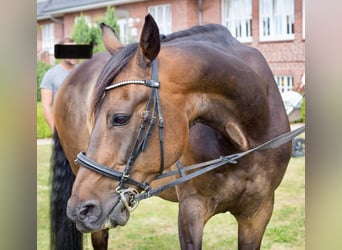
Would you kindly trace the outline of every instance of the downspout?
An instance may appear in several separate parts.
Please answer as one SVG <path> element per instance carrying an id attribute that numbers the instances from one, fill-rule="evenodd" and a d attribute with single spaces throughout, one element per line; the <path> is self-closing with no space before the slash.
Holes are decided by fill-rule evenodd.
<path id="1" fill-rule="evenodd" d="M 52 15 L 48 17 L 52 20 L 52 21 L 63 25 L 64 24 L 63 20 L 58 19 L 54 17 Z"/>
<path id="2" fill-rule="evenodd" d="M 64 29 L 64 21 L 60 19 L 56 18 L 51 15 L 49 16 L 50 20 L 52 20 L 54 22 L 62 25 L 63 39 L 65 37 L 64 32 L 65 34 Z"/>
<path id="3" fill-rule="evenodd" d="M 202 25 L 203 23 L 203 9 L 202 4 L 203 6 L 203 0 L 198 0 L 198 9 L 199 7 L 198 15 L 199 25 Z"/>

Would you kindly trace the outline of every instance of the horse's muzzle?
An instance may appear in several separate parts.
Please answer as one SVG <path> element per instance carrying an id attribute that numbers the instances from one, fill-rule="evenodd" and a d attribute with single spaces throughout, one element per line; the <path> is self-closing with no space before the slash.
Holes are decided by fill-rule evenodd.
<path id="1" fill-rule="evenodd" d="M 107 205 L 101 206 L 97 200 L 91 200 L 83 202 L 79 202 L 75 199 L 70 198 L 68 202 L 67 211 L 67 216 L 75 223 L 78 230 L 83 233 L 87 233 L 97 231 L 106 228 L 112 228 L 118 226 L 118 225 L 123 226 L 126 224 L 129 218 L 129 212 L 120 200 L 118 195 L 114 200 L 112 199 L 105 204 Z"/>

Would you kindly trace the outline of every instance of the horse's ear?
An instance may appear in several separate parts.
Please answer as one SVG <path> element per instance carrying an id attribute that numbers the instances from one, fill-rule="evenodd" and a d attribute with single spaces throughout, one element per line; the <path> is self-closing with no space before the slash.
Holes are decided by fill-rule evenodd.
<path id="1" fill-rule="evenodd" d="M 145 22 L 142 31 L 139 44 L 140 50 L 143 56 L 150 61 L 153 61 L 157 56 L 160 50 L 160 40 L 159 29 L 155 21 L 152 16 L 149 13 L 145 18 Z"/>
<path id="2" fill-rule="evenodd" d="M 114 30 L 109 26 L 104 23 L 100 23 L 100 27 L 102 32 L 102 38 L 106 49 L 109 53 L 113 54 L 115 50 L 122 46 L 121 42 L 119 40 L 116 35 Z"/>

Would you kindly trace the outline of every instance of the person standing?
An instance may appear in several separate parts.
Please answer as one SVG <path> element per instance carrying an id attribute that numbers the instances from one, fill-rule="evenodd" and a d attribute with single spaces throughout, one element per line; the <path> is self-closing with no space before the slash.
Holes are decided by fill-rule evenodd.
<path id="1" fill-rule="evenodd" d="M 61 59 L 60 63 L 55 65 L 47 71 L 43 77 L 40 87 L 42 108 L 44 117 L 52 131 L 54 131 L 54 124 L 52 108 L 54 99 L 59 88 L 64 80 L 75 67 L 77 63 L 77 59 Z M 59 44 L 75 44 L 71 38 L 64 38 Z"/>

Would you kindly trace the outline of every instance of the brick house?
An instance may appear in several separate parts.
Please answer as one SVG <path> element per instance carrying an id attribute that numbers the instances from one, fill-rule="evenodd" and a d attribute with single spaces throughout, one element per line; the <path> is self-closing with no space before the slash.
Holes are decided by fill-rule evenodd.
<path id="1" fill-rule="evenodd" d="M 105 14 L 107 6 L 115 6 L 117 21 L 120 31 L 120 40 L 124 43 L 137 41 L 146 13 L 151 13 L 157 21 L 161 33 L 166 34 L 184 29 L 199 24 L 218 23 L 226 26 L 237 39 L 249 46 L 256 47 L 263 53 L 271 68 L 279 87 L 282 92 L 297 88 L 301 83 L 302 76 L 305 71 L 305 0 L 45 0 L 38 0 L 37 5 L 37 58 L 54 64 L 53 49 L 54 44 L 64 37 L 70 35 L 76 19 L 82 12 L 90 26 L 94 25 L 98 17 Z"/>

